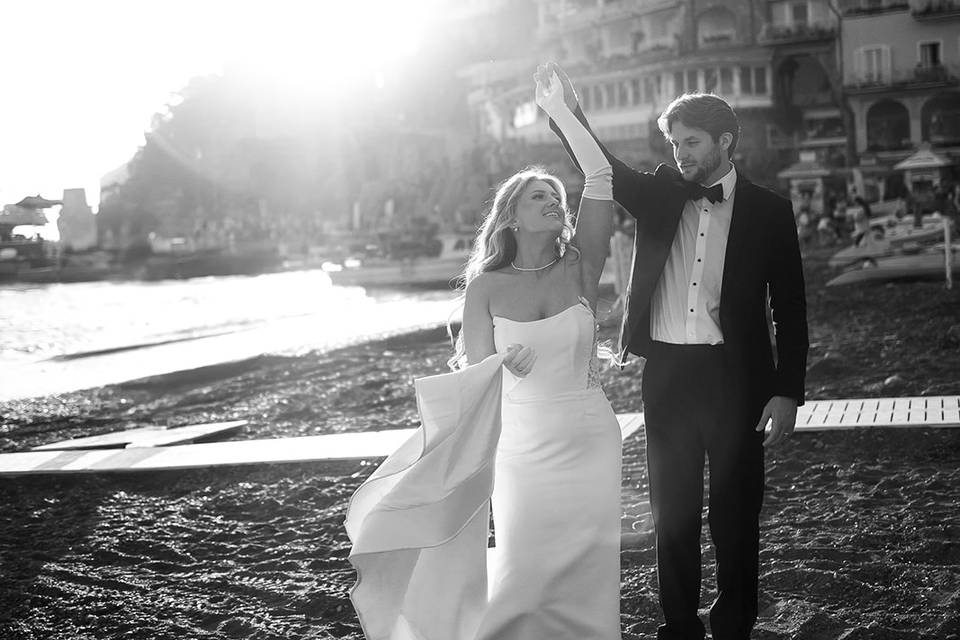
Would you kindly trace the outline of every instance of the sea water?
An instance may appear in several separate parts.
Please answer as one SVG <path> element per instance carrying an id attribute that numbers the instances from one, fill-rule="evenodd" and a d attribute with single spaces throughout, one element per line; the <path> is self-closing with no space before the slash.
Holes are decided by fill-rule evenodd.
<path id="1" fill-rule="evenodd" d="M 369 290 L 358 287 L 334 287 L 326 274 L 318 269 L 252 276 L 215 277 L 153 282 L 106 282 L 36 285 L 6 285 L 0 288 L 0 401 L 70 391 L 268 354 L 296 355 L 315 350 L 326 350 L 446 323 L 457 307 L 455 291 Z"/>

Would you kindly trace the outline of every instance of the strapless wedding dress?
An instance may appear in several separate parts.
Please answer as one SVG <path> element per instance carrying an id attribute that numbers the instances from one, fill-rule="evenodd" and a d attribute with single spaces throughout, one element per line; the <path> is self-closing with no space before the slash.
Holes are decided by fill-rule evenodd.
<path id="1" fill-rule="evenodd" d="M 498 352 L 515 343 L 531 347 L 538 356 L 531 373 L 521 380 L 505 370 L 502 391 L 502 426 L 496 457 L 492 504 L 496 546 L 491 552 L 489 568 L 489 606 L 481 627 L 480 639 L 619 639 L 621 436 L 618 421 L 598 382 L 596 352 L 596 321 L 584 302 L 541 320 L 522 322 L 494 317 L 494 337 Z"/>
<path id="2" fill-rule="evenodd" d="M 502 356 L 496 355 L 463 371 L 416 380 L 422 429 L 376 470 L 352 498 L 345 525 L 354 544 L 350 558 L 359 575 L 351 596 L 365 633 L 371 640 L 619 640 L 621 435 L 618 421 L 597 381 L 596 320 L 584 300 L 552 316 L 527 322 L 494 317 L 494 338 L 499 353 L 515 342 L 535 349 L 538 358 L 530 375 L 519 379 L 502 368 Z M 486 549 L 491 497 L 495 547 Z"/>

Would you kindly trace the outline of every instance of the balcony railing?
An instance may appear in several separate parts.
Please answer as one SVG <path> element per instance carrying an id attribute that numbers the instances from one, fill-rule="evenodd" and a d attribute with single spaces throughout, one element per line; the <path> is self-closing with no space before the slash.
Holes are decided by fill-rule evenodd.
<path id="1" fill-rule="evenodd" d="M 603 72 L 612 72 L 627 69 L 632 69 L 642 65 L 676 57 L 680 51 L 680 46 L 678 42 L 670 44 L 666 41 L 659 41 L 645 46 L 630 54 L 619 53 L 591 58 L 578 60 L 564 65 L 569 73 L 585 74 Z"/>
<path id="2" fill-rule="evenodd" d="M 792 42 L 812 41 L 819 40 L 834 39 L 837 34 L 837 26 L 825 23 L 816 23 L 812 24 L 799 24 L 791 26 L 785 25 L 765 25 L 759 36 L 759 42 L 766 44 L 782 44 Z"/>
<path id="3" fill-rule="evenodd" d="M 740 44 L 737 34 L 733 32 L 721 32 L 702 35 L 700 38 L 700 47 L 715 47 L 735 45 Z"/>
<path id="4" fill-rule="evenodd" d="M 854 16 L 876 14 L 909 9 L 909 3 L 902 0 L 885 0 L 878 3 L 863 4 L 855 3 L 847 4 L 843 9 L 844 16 Z"/>
<path id="5" fill-rule="evenodd" d="M 856 78 L 845 86 L 849 90 L 866 92 L 896 88 L 907 88 L 915 86 L 940 85 L 953 85 L 959 82 L 957 65 L 931 65 L 929 66 L 918 66 L 910 70 L 906 70 L 887 75 L 863 76 Z"/>
<path id="6" fill-rule="evenodd" d="M 876 136 L 873 138 L 868 138 L 866 151 L 871 152 L 889 152 L 906 151 L 916 146 L 910 138 L 898 138 L 894 136 Z"/>
<path id="7" fill-rule="evenodd" d="M 960 0 L 929 0 L 911 8 L 911 13 L 915 19 L 919 21 L 934 20 L 939 20 L 952 17 L 960 17 Z"/>
<path id="8" fill-rule="evenodd" d="M 541 23 L 538 34 L 539 38 L 550 38 L 566 32 L 578 30 L 590 26 L 600 26 L 607 23 L 620 21 L 652 13 L 680 5 L 680 0 L 649 0 L 643 3 L 629 2 L 606 4 L 602 6 L 571 6 L 562 14 L 549 16 L 545 22 Z"/>
<path id="9" fill-rule="evenodd" d="M 942 65 L 932 65 L 930 66 L 918 66 L 913 71 L 913 78 L 916 82 L 923 83 L 946 83 L 951 80 L 951 76 L 947 68 Z"/>

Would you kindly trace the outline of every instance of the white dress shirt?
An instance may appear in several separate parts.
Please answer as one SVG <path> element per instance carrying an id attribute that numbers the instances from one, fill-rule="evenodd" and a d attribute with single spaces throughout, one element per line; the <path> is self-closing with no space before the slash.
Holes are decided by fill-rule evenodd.
<path id="1" fill-rule="evenodd" d="M 713 204 L 706 198 L 686 202 L 670 252 L 651 302 L 650 337 L 656 341 L 677 344 L 702 344 L 715 345 L 723 343 L 719 314 L 722 277 L 737 177 L 733 166 L 726 174 L 711 186 L 722 184 L 723 200 Z"/>

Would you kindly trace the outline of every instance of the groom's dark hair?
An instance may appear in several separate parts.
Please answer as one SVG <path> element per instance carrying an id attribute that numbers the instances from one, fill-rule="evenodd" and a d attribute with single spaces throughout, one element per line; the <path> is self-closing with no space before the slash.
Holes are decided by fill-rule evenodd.
<path id="1" fill-rule="evenodd" d="M 731 106 L 721 97 L 711 94 L 688 93 L 680 96 L 669 104 L 658 119 L 657 123 L 664 137 L 668 138 L 673 124 L 678 120 L 686 126 L 706 130 L 716 143 L 722 133 L 731 132 L 732 140 L 727 153 L 732 157 L 741 136 L 741 129 L 739 121 Z"/>

